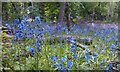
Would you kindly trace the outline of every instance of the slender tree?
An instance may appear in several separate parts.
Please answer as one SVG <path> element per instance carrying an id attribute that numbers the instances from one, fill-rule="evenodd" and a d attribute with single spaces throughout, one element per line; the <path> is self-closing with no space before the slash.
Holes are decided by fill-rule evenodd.
<path id="1" fill-rule="evenodd" d="M 69 32 L 70 30 L 70 25 L 72 24 L 71 17 L 71 10 L 69 6 L 69 3 L 67 1 L 66 5 L 67 3 L 66 7 L 67 5 L 66 10 L 67 17 L 66 15 L 67 21 L 67 25 Z"/>
<path id="2" fill-rule="evenodd" d="M 120 24 L 120 2 L 118 2 L 118 20 Z"/>
<path id="3" fill-rule="evenodd" d="M 64 15 L 66 4 L 66 2 L 60 2 L 60 7 L 58 19 L 57 24 L 59 23 L 60 24 L 64 23 L 63 22 Z"/>

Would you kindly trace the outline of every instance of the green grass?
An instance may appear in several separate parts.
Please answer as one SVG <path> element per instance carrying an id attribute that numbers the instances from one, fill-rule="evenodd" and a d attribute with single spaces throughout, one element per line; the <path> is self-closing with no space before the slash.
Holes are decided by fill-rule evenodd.
<path id="1" fill-rule="evenodd" d="M 10 48 L 6 48 L 6 46 L 3 46 L 2 51 L 2 55 L 7 54 L 8 56 L 7 58 L 3 58 L 4 62 L 2 62 L 4 65 L 6 67 L 17 70 L 38 70 L 36 69 L 43 70 L 52 70 L 56 69 L 56 67 L 52 67 L 52 64 L 60 63 L 60 58 L 65 57 L 70 60 L 74 62 L 72 67 L 71 70 L 96 70 L 100 69 L 100 63 L 103 62 L 104 62 L 104 66 L 103 64 L 102 69 L 106 69 L 108 65 L 107 61 L 112 61 L 117 60 L 117 54 L 116 56 L 115 52 L 110 51 L 110 50 L 109 46 L 116 41 L 112 41 L 108 43 L 107 43 L 103 40 L 101 38 L 99 39 L 95 37 L 93 39 L 93 44 L 88 47 L 88 49 L 92 51 L 94 53 L 98 53 L 98 56 L 95 62 L 93 59 L 91 59 L 88 61 L 85 60 L 85 55 L 86 51 L 78 47 L 78 49 L 74 52 L 75 53 L 71 52 L 71 44 L 69 43 L 52 44 L 51 45 L 47 42 L 43 42 L 43 45 L 40 46 L 41 50 L 42 51 L 38 52 L 36 46 L 34 46 L 34 42 L 35 42 L 32 38 L 30 39 L 26 39 L 19 41 L 14 41 Z M 35 48 L 35 53 L 34 57 L 31 56 L 29 50 L 28 52 L 28 47 L 31 46 L 34 48 Z M 58 60 L 55 62 L 50 60 L 52 55 L 56 55 L 58 56 Z M 67 67 L 67 61 L 63 63 L 62 63 L 64 67 Z M 73 55 L 74 54 L 78 54 L 78 58 L 74 58 Z M 15 56 L 23 54 L 23 56 L 17 57 Z M 28 55 L 26 56 L 24 56 L 27 52 Z M 89 34 L 84 37 L 88 37 L 90 33 Z M 62 46 L 59 45 L 62 44 Z M 99 48 L 99 49 L 97 48 L 98 46 Z M 103 49 L 106 48 L 106 50 Z M 14 59 L 13 57 L 14 55 Z"/>

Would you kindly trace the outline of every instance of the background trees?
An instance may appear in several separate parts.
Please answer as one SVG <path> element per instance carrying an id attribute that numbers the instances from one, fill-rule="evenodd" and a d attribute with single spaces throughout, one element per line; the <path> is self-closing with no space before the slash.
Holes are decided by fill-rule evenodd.
<path id="1" fill-rule="evenodd" d="M 76 15 L 79 19 L 83 19 L 83 23 L 85 21 L 97 21 L 112 22 L 118 21 L 120 8 L 119 6 L 119 2 L 90 2 L 92 3 L 86 2 L 60 2 L 62 3 L 56 2 L 38 2 L 40 3 L 36 2 L 34 3 L 28 2 L 21 3 L 19 2 L 3 2 L 2 5 L 2 11 L 3 11 L 2 13 L 3 21 L 12 20 L 10 19 L 18 18 L 22 19 L 23 15 L 25 15 L 27 11 L 27 9 L 29 9 L 32 15 L 35 16 L 39 15 L 41 17 L 42 21 L 56 23 L 63 23 L 70 24 L 72 22 L 76 24 L 77 24 Z"/>

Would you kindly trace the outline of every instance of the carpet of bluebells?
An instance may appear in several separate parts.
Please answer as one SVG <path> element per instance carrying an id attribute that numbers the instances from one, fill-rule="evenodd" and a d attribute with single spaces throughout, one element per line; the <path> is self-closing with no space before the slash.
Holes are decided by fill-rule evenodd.
<path id="1" fill-rule="evenodd" d="M 118 30 L 117 30 L 113 28 L 107 28 L 107 29 L 83 26 L 73 25 L 70 26 L 70 30 L 69 32 L 66 25 L 52 25 L 41 21 L 39 16 L 35 17 L 34 21 L 32 22 L 27 21 L 28 19 L 24 16 L 22 20 L 20 22 L 20 20 L 16 18 L 13 23 L 9 24 L 2 24 L 5 26 L 9 28 L 10 29 L 12 29 L 14 34 L 12 38 L 10 38 L 9 42 L 9 46 L 6 44 L 2 46 L 2 51 L 3 59 L 2 57 L 3 63 L 2 61 L 3 66 L 11 69 L 20 70 L 111 70 L 112 66 L 112 64 L 108 62 L 110 61 L 114 61 L 118 59 L 117 57 L 117 53 L 119 53 L 114 49 L 118 48 Z M 61 42 L 61 43 L 56 42 L 52 44 L 49 44 L 47 41 L 43 41 L 44 38 L 49 37 L 51 38 L 57 35 L 73 35 L 89 38 L 87 37 L 92 37 L 92 44 L 88 46 L 85 50 L 83 50 L 79 47 L 71 43 L 76 43 L 76 41 L 72 38 L 69 40 L 73 42 L 69 43 L 68 43 L 66 39 L 64 43 Z M 88 53 L 92 50 L 93 54 Z M 59 38 L 59 40 L 62 40 L 62 38 Z M 3 56 L 6 55 L 6 57 Z"/>

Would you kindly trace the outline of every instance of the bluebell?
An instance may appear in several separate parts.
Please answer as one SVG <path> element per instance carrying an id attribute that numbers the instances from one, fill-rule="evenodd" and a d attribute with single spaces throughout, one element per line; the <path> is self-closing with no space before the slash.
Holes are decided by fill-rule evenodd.
<path id="1" fill-rule="evenodd" d="M 85 58 L 88 62 L 89 59 L 92 59 L 92 56 L 88 54 L 90 53 L 87 53 L 85 54 Z"/>
<path id="2" fill-rule="evenodd" d="M 20 23 L 19 25 L 18 23 L 18 28 L 21 29 L 25 28 L 24 27 L 24 23 Z"/>
<path id="3" fill-rule="evenodd" d="M 56 64 L 61 67 L 62 67 L 62 64 L 60 63 Z"/>
<path id="4" fill-rule="evenodd" d="M 75 49 L 75 46 L 73 45 L 70 47 L 73 49 Z"/>
<path id="5" fill-rule="evenodd" d="M 53 55 L 51 56 L 51 60 L 56 61 L 58 60 L 58 57 Z"/>
<path id="6" fill-rule="evenodd" d="M 66 70 L 66 68 L 62 66 L 59 70 L 60 70 Z M 67 71 L 63 71 L 65 72 Z"/>
<path id="7" fill-rule="evenodd" d="M 67 59 L 64 57 L 63 56 L 60 60 L 61 62 L 65 62 Z"/>
<path id="8" fill-rule="evenodd" d="M 4 26 L 8 27 L 10 25 L 8 24 L 4 24 Z"/>
<path id="9" fill-rule="evenodd" d="M 73 44 L 77 44 L 75 43 L 77 42 L 71 39 L 68 41 Z"/>
<path id="10" fill-rule="evenodd" d="M 76 58 L 79 56 L 76 54 L 74 54 L 73 57 Z"/>
<path id="11" fill-rule="evenodd" d="M 57 64 L 52 64 L 53 67 L 57 66 Z"/>
<path id="12" fill-rule="evenodd" d="M 40 21 L 40 17 L 38 16 L 34 18 L 36 19 L 34 20 Z"/>
<path id="13" fill-rule="evenodd" d="M 116 45 L 120 44 L 119 43 L 118 39 L 117 41 L 116 39 Z"/>
<path id="14" fill-rule="evenodd" d="M 23 15 L 23 20 L 27 20 L 28 19 L 27 16 L 29 15 L 25 15 L 24 17 Z"/>
<path id="15" fill-rule="evenodd" d="M 114 50 L 115 46 L 113 43 L 110 47 L 111 50 Z"/>
<path id="16" fill-rule="evenodd" d="M 29 48 L 29 51 L 32 53 L 34 53 L 35 50 L 34 49 L 31 45 Z"/>
<path id="17" fill-rule="evenodd" d="M 17 17 L 15 20 L 15 23 L 20 23 L 20 21 Z"/>
<path id="18" fill-rule="evenodd" d="M 113 66 L 111 62 L 108 67 L 109 70 L 111 70 Z"/>
<path id="19" fill-rule="evenodd" d="M 69 60 L 68 61 L 68 70 L 70 70 L 73 64 L 73 62 Z"/>

